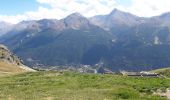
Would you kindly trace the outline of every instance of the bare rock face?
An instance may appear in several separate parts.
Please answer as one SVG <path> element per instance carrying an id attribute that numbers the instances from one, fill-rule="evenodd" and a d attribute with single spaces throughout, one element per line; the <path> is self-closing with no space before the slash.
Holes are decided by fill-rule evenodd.
<path id="1" fill-rule="evenodd" d="M 80 29 L 81 27 L 86 28 L 88 28 L 90 23 L 87 18 L 86 18 L 80 14 L 78 13 L 74 13 L 68 16 L 64 19 L 64 24 L 65 22 L 66 27 L 76 29 Z"/>
<path id="2" fill-rule="evenodd" d="M 114 27 L 119 27 L 117 26 L 121 27 L 123 26 L 124 27 L 132 27 L 137 25 L 142 22 L 143 18 L 138 17 L 132 14 L 125 12 L 123 12 L 117 9 L 114 9 L 110 14 L 106 15 L 101 15 L 95 16 L 89 19 L 93 24 L 98 26 L 106 30 L 109 30 Z"/>
<path id="3" fill-rule="evenodd" d="M 19 66 L 17 67 L 26 71 L 34 71 L 34 70 L 24 65 L 22 60 L 14 54 L 5 46 L 1 44 L 0 45 L 0 62 L 4 62 L 8 64 L 14 65 L 15 66 Z"/>
<path id="4" fill-rule="evenodd" d="M 22 60 L 18 57 L 9 51 L 7 47 L 3 45 L 0 45 L 0 60 L 2 61 L 6 61 L 6 62 L 18 65 L 22 65 Z"/>

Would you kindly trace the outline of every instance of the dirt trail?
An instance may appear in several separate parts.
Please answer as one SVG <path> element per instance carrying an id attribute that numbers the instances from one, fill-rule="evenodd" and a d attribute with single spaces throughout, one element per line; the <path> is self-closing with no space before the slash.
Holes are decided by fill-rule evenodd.
<path id="1" fill-rule="evenodd" d="M 168 100 L 170 100 L 170 89 L 167 89 L 166 95 L 167 95 Z"/>
<path id="2" fill-rule="evenodd" d="M 160 92 L 155 92 L 154 95 L 159 95 L 160 96 L 167 97 L 168 100 L 170 100 L 170 89 L 167 89 L 166 93 L 163 93 L 159 91 Z"/>

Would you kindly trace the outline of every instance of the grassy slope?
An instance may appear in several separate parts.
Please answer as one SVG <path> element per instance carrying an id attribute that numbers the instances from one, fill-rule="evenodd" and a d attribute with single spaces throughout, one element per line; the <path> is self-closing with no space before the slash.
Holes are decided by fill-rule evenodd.
<path id="1" fill-rule="evenodd" d="M 159 69 L 152 71 L 155 72 L 168 77 L 170 78 L 170 68 L 162 68 L 164 69 Z"/>
<path id="2" fill-rule="evenodd" d="M 25 70 L 20 68 L 16 65 L 8 63 L 1 61 L 0 62 L 0 76 L 3 76 L 4 75 L 18 73 L 25 72 Z"/>
<path id="3" fill-rule="evenodd" d="M 5 77 L 0 78 L 0 96 L 1 100 L 11 99 L 12 100 L 24 100 L 58 100 L 105 100 L 103 99 L 110 100 L 124 99 L 135 100 L 162 100 L 167 99 L 156 96 L 151 95 L 153 90 L 154 91 L 160 89 L 164 90 L 169 87 L 170 87 L 170 80 L 166 79 L 154 78 L 134 78 L 112 75 L 104 75 L 86 74 L 82 74 L 67 72 L 63 73 L 53 72 L 36 72 L 32 73 L 26 73 L 18 75 Z"/>

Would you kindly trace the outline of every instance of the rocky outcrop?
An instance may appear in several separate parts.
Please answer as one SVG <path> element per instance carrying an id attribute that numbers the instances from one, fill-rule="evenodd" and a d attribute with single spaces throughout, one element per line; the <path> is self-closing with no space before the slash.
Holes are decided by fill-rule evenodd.
<path id="1" fill-rule="evenodd" d="M 24 70 L 27 71 L 34 71 L 34 70 L 24 65 L 22 60 L 17 56 L 10 51 L 7 47 L 1 44 L 0 45 L 0 62 L 6 63 L 14 66 L 18 66 L 18 69 L 22 69 L 24 72 Z"/>

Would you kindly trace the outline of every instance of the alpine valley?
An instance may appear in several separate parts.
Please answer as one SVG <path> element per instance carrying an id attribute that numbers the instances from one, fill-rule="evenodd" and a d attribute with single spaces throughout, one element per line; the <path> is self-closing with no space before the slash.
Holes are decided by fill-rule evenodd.
<path id="1" fill-rule="evenodd" d="M 89 18 L 87 18 L 78 13 L 74 13 L 61 20 L 53 19 L 45 19 L 39 20 L 23 21 L 17 24 L 13 25 L 4 22 L 0 23 L 1 28 L 0 29 L 0 43 L 5 45 L 16 54 L 23 59 L 26 65 L 34 67 L 37 63 L 47 67 L 54 66 L 90 65 L 92 67 L 102 63 L 102 66 L 108 69 L 113 71 L 126 70 L 136 71 L 147 70 L 151 70 L 164 67 L 170 66 L 170 13 L 165 13 L 159 16 L 150 17 L 150 18 L 139 17 L 126 12 L 123 12 L 115 8 L 110 14 L 106 15 L 100 15 Z"/>

